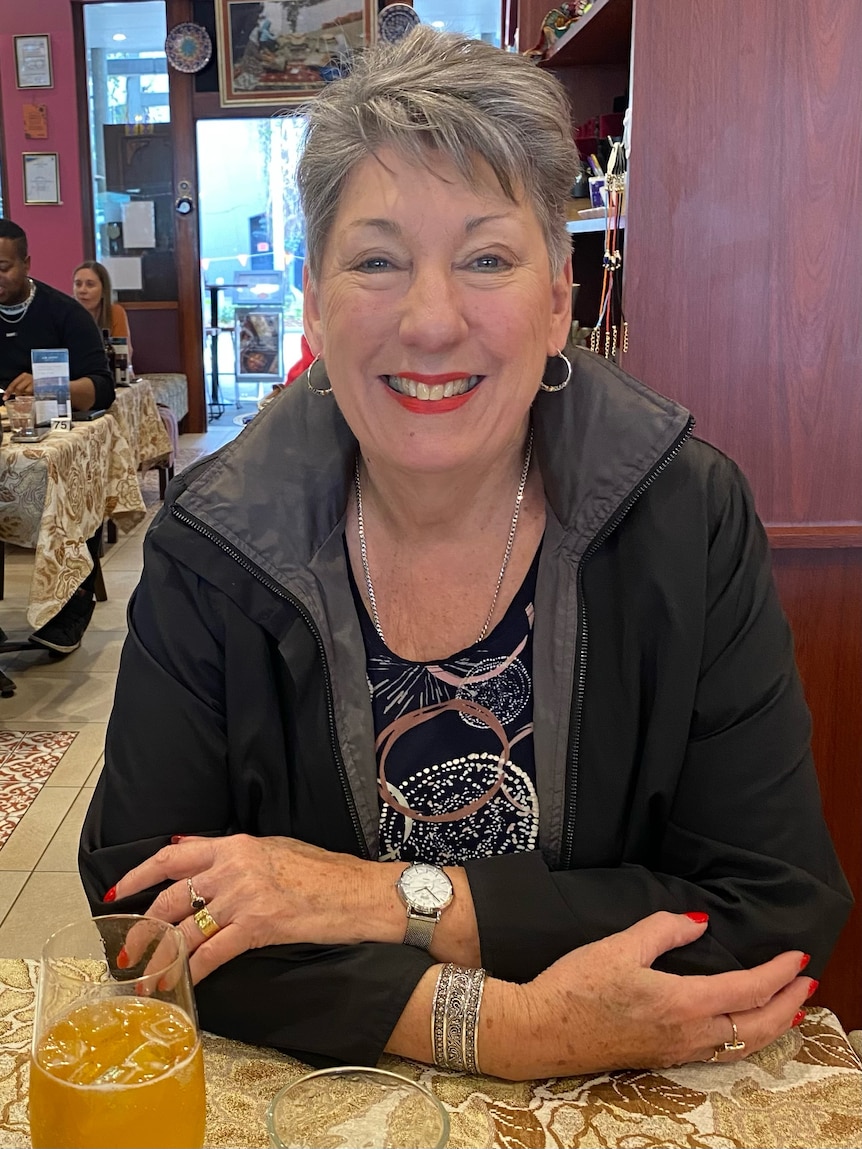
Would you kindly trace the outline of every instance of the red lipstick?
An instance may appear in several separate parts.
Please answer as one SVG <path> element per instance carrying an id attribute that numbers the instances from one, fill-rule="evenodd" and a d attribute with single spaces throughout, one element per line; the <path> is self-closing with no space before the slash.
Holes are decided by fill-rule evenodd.
<path id="1" fill-rule="evenodd" d="M 465 404 L 478 389 L 478 386 L 472 390 L 463 394 L 437 400 L 421 400 L 406 396 L 399 392 L 388 389 L 388 393 L 405 409 L 409 412 L 424 415 L 430 415 L 447 413 L 457 409 Z"/>

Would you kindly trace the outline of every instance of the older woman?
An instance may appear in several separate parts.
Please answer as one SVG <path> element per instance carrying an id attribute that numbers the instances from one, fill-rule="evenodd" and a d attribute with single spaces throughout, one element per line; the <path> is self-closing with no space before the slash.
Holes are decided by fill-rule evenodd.
<path id="1" fill-rule="evenodd" d="M 375 1062 L 383 1050 L 514 1079 L 695 1060 L 731 1061 L 764 1046 L 798 1021 L 850 905 L 824 824 L 808 746 L 809 722 L 750 492 L 732 462 L 693 436 L 690 414 L 586 351 L 562 356 L 570 321 L 571 271 L 564 213 L 575 166 L 566 101 L 554 80 L 515 55 L 422 28 L 395 47 L 374 50 L 312 104 L 300 177 L 311 261 L 305 288 L 306 330 L 316 361 L 238 440 L 185 475 L 147 537 L 144 575 L 133 601 L 102 774 L 82 836 L 81 868 L 93 908 L 141 909 L 179 924 L 188 940 L 203 1025 L 225 1034 L 290 1050 L 309 1061 Z"/>

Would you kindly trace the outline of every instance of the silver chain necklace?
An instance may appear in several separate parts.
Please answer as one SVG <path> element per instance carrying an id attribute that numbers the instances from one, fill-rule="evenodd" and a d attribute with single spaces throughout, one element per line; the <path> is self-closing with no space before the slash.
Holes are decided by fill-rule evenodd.
<path id="1" fill-rule="evenodd" d="M 36 292 L 36 283 L 31 278 L 29 281 L 31 285 L 27 299 L 18 304 L 4 306 L 0 306 L 0 315 L 6 323 L 13 324 L 19 323 L 25 316 L 29 307 L 32 302 Z"/>
<path id="2" fill-rule="evenodd" d="M 522 502 L 530 466 L 533 442 L 533 432 L 531 426 L 529 434 L 523 467 L 518 488 L 504 555 L 494 591 L 490 609 L 475 643 L 481 642 L 485 637 L 494 614 L 499 595 L 512 552 Z M 371 611 L 372 622 L 381 640 L 386 643 L 379 617 L 375 592 L 368 562 L 361 489 L 359 452 L 356 453 L 354 475 L 357 509 L 358 531 L 361 560 Z"/>

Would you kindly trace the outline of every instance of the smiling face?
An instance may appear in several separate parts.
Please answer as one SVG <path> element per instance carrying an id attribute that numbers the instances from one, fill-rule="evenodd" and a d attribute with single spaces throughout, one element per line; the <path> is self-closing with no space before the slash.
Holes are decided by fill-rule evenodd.
<path id="1" fill-rule="evenodd" d="M 102 299 L 103 290 L 100 278 L 94 270 L 87 268 L 82 268 L 75 272 L 73 283 L 73 293 L 75 298 L 89 311 L 95 314 L 97 312 Z"/>
<path id="2" fill-rule="evenodd" d="M 346 183 L 324 251 L 319 281 L 305 283 L 306 332 L 312 349 L 324 358 L 335 397 L 365 454 L 406 470 L 431 472 L 489 461 L 522 446 L 529 409 L 540 383 L 546 360 L 565 344 L 570 322 L 570 263 L 554 278 L 541 228 L 531 205 L 507 199 L 489 169 L 480 165 L 481 185 L 470 186 L 446 158 L 434 155 L 428 168 L 413 164 L 389 148 L 357 165 Z"/>
<path id="3" fill-rule="evenodd" d="M 8 306 L 23 302 L 27 298 L 30 288 L 28 279 L 30 268 L 30 257 L 20 258 L 17 240 L 2 238 L 0 242 L 0 305 Z"/>

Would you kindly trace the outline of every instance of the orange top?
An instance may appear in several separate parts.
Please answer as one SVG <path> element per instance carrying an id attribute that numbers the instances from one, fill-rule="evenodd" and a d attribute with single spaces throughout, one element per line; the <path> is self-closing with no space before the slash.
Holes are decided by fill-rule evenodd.
<path id="1" fill-rule="evenodd" d="M 130 365 L 132 361 L 132 347 L 128 317 L 124 308 L 119 303 L 112 303 L 111 308 L 111 326 L 110 333 L 112 337 L 122 337 L 126 339 L 128 347 L 128 361 Z"/>

